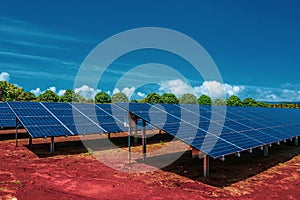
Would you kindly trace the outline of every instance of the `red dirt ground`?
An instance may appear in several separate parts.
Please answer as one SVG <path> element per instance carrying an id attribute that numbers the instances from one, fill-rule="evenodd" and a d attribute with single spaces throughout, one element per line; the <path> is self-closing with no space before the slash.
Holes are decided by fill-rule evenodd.
<path id="1" fill-rule="evenodd" d="M 266 158 L 262 156 L 262 152 L 258 150 L 250 154 L 246 152 L 242 153 L 242 157 L 230 156 L 223 162 L 219 160 L 211 160 L 210 179 L 202 178 L 201 159 L 192 159 L 189 150 L 177 161 L 164 169 L 153 172 L 138 174 L 131 174 L 111 169 L 89 155 L 77 138 L 59 139 L 62 143 L 56 143 L 56 152 L 53 156 L 48 154 L 49 146 L 49 140 L 39 139 L 33 140 L 33 147 L 28 147 L 27 134 L 23 134 L 16 149 L 13 137 L 13 130 L 2 130 L 0 134 L 0 199 L 42 199 L 46 200 L 59 199 L 184 199 L 204 199 L 208 198 L 231 199 L 300 199 L 300 146 L 296 147 L 288 142 L 279 146 L 275 145 L 270 149 L 270 156 Z"/>

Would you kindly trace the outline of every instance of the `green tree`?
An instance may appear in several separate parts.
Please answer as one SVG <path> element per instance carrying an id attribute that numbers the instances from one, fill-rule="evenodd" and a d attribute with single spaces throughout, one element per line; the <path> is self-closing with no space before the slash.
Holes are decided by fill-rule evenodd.
<path id="1" fill-rule="evenodd" d="M 226 104 L 227 102 L 227 106 L 242 106 L 243 105 L 239 97 L 238 97 L 234 95 L 233 95 L 228 98 Z"/>
<path id="2" fill-rule="evenodd" d="M 257 106 L 258 104 L 258 107 L 268 107 L 268 104 L 264 102 L 258 102 Z"/>
<path id="3" fill-rule="evenodd" d="M 23 89 L 19 87 L 16 86 L 16 85 L 9 83 L 6 81 L 0 81 L 0 87 L 2 92 L 1 97 L 2 98 L 3 98 L 9 101 L 16 100 L 17 100 L 17 98 L 23 91 Z"/>
<path id="4" fill-rule="evenodd" d="M 84 102 L 87 100 L 84 97 L 76 93 L 72 90 L 71 89 L 67 89 L 64 94 L 60 97 L 59 101 L 62 102 Z"/>
<path id="5" fill-rule="evenodd" d="M 32 93 L 30 92 L 22 92 L 17 98 L 16 100 L 19 101 L 32 101 L 36 100 L 36 96 Z"/>
<path id="6" fill-rule="evenodd" d="M 119 102 L 129 102 L 129 100 L 125 94 L 121 92 L 120 93 L 116 93 L 112 96 L 111 100 L 112 98 L 112 103 Z"/>
<path id="7" fill-rule="evenodd" d="M 245 98 L 242 102 L 243 106 L 248 106 L 257 107 L 258 106 L 258 102 L 252 98 Z"/>
<path id="8" fill-rule="evenodd" d="M 187 94 L 183 94 L 181 98 L 179 100 L 180 104 L 197 104 L 197 98 L 194 94 L 186 93 Z"/>
<path id="9" fill-rule="evenodd" d="M 161 96 L 154 92 L 152 93 L 147 95 L 146 98 L 141 101 L 141 102 L 150 103 L 156 103 L 160 104 L 158 103 L 163 103 L 161 97 Z"/>
<path id="10" fill-rule="evenodd" d="M 211 105 L 212 103 L 212 101 L 210 97 L 206 95 L 202 94 L 204 95 L 202 95 L 197 99 L 197 103 L 200 105 Z"/>
<path id="11" fill-rule="evenodd" d="M 173 94 L 171 93 L 164 93 L 161 97 L 161 101 L 166 104 L 178 104 L 179 102 L 178 98 Z"/>
<path id="12" fill-rule="evenodd" d="M 111 103 L 112 99 L 111 98 L 107 93 L 103 92 L 98 92 L 100 93 L 96 94 L 95 98 L 95 102 L 98 103 Z"/>
<path id="13" fill-rule="evenodd" d="M 39 95 L 38 99 L 39 101 L 48 102 L 58 102 L 59 100 L 59 96 L 54 92 L 50 90 L 48 90 L 43 93 L 44 94 Z"/>
<path id="14" fill-rule="evenodd" d="M 94 102 L 94 100 L 89 98 L 87 100 L 86 98 L 84 102 L 86 103 L 90 103 L 93 104 Z"/>
<path id="15" fill-rule="evenodd" d="M 135 103 L 139 103 L 139 101 L 134 99 L 129 102 Z"/>
<path id="16" fill-rule="evenodd" d="M 226 106 L 226 100 L 220 99 L 215 99 L 213 103 L 213 105 L 218 106 Z"/>

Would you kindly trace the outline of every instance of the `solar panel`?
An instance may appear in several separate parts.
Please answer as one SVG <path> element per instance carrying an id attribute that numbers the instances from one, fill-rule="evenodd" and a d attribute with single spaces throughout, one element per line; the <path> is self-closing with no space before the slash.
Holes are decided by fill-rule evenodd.
<path id="1" fill-rule="evenodd" d="M 239 110 L 235 107 L 227 107 L 227 111 L 226 118 L 222 132 L 219 137 L 223 138 L 228 141 L 233 143 L 242 148 L 246 150 L 250 148 L 254 148 L 258 146 L 262 146 L 290 138 L 291 138 L 291 135 L 279 131 L 274 128 L 274 124 L 269 127 L 261 122 L 262 119 L 255 116 L 252 116 L 245 112 L 238 112 L 237 116 L 243 116 L 238 119 L 245 118 L 242 120 L 236 120 L 236 118 L 231 118 L 227 116 L 228 112 L 235 110 Z M 233 130 L 228 133 L 226 130 Z M 245 147 L 245 140 L 248 144 Z M 219 115 L 216 111 L 214 114 Z M 252 108 L 254 110 L 258 108 Z M 190 112 L 194 112 L 191 109 Z M 203 108 L 206 109 L 208 108 Z"/>
<path id="2" fill-rule="evenodd" d="M 102 133 L 106 131 L 94 120 L 87 116 L 74 106 L 72 106 L 77 104 L 61 103 L 54 102 L 48 103 L 44 102 L 46 103 L 41 103 L 52 113 L 70 130 L 75 134 L 89 134 Z"/>
<path id="3" fill-rule="evenodd" d="M 96 104 L 72 104 L 72 106 L 79 110 L 83 114 L 91 119 L 105 130 L 105 132 L 111 133 L 114 132 L 121 132 L 123 131 L 122 127 L 124 126 L 124 121 L 118 120 L 118 118 L 117 118 L 119 110 L 116 110 L 116 115 L 115 117 L 112 113 L 111 106 L 113 105 L 109 104 L 105 104 L 105 107 L 106 111 L 101 108 L 104 104 L 94 105 Z M 125 114 L 123 113 L 122 117 Z"/>
<path id="4" fill-rule="evenodd" d="M 75 134 L 71 131 L 63 124 L 51 113 L 39 102 L 7 102 L 7 104 L 12 111 L 22 124 L 30 135 L 31 137 L 36 138 L 51 136 L 62 136 L 73 135 Z"/>
<path id="5" fill-rule="evenodd" d="M 13 112 L 11 110 L 7 105 L 6 103 L 0 103 L 0 128 L 6 128 L 15 127 L 16 125 L 15 116 Z"/>
<path id="6" fill-rule="evenodd" d="M 226 113 L 223 107 L 216 107 L 193 105 L 159 104 L 152 104 L 130 103 L 131 104 L 118 103 L 118 105 L 126 109 L 132 113 L 159 128 L 163 130 L 212 157 L 216 158 L 227 155 L 270 144 L 300 135 L 298 132 L 300 128 L 300 124 L 295 119 L 296 116 L 300 116 L 300 111 L 274 110 L 267 108 L 229 107 L 225 107 Z M 289 121 L 283 119 L 294 119 Z M 264 123 L 265 118 L 269 119 Z"/>
<path id="7" fill-rule="evenodd" d="M 235 153 L 244 149 L 215 135 L 200 127 L 196 124 L 191 123 L 185 119 L 182 115 L 186 115 L 185 112 L 180 112 L 180 108 L 175 105 L 167 104 L 152 104 L 130 103 L 128 109 L 132 113 L 144 119 L 148 122 L 172 135 L 196 148 L 209 155 L 216 158 L 225 155 Z M 189 113 L 189 120 L 193 119 L 200 122 L 199 116 L 194 116 Z M 126 104 L 118 103 L 119 106 L 125 107 Z"/>
<path id="8" fill-rule="evenodd" d="M 110 132 L 119 132 L 124 131 L 124 132 L 128 131 L 128 124 L 127 126 L 128 120 L 128 111 L 125 110 L 127 109 L 123 109 L 113 104 L 96 104 L 96 108 L 97 107 L 103 111 L 98 110 L 98 112 L 100 112 L 99 120 L 101 123 L 101 116 L 106 116 L 105 114 L 103 115 L 103 113 L 101 114 L 102 111 L 106 112 L 106 113 L 111 115 L 113 117 L 108 116 L 109 121 L 114 124 L 114 122 L 117 124 L 113 125 L 111 126 L 116 128 L 116 130 L 113 131 L 113 130 Z M 141 120 L 138 120 L 137 123 L 137 127 L 139 130 L 143 126 Z M 147 124 L 146 127 L 147 130 L 150 130 L 157 129 L 149 124 Z M 108 124 L 103 124 L 103 126 L 107 125 Z M 108 127 L 106 128 L 110 128 L 112 127 Z M 116 125 L 118 126 L 116 127 L 115 125 Z"/>

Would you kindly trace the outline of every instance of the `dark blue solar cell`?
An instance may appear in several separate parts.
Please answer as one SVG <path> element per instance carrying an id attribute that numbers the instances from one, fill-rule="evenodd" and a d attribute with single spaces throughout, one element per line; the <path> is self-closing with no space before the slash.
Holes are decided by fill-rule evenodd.
<path id="1" fill-rule="evenodd" d="M 243 150 L 243 149 L 227 142 L 213 135 L 207 135 L 204 137 L 199 137 L 195 138 L 193 142 L 190 144 L 194 147 L 206 153 L 211 156 L 216 158 L 221 156 L 226 155 L 232 154 Z"/>
<path id="2" fill-rule="evenodd" d="M 73 133 L 68 130 L 65 126 L 44 107 L 42 103 L 36 102 L 6 102 L 16 115 L 22 124 L 33 138 L 52 136 L 60 136 L 73 135 Z"/>
<path id="3" fill-rule="evenodd" d="M 89 118 L 100 126 L 107 132 L 119 132 L 126 131 L 129 129 L 125 127 L 124 126 L 124 117 L 128 115 L 124 110 L 120 110 L 120 108 L 116 106 L 112 106 L 111 104 L 96 104 L 98 105 L 90 104 L 73 104 L 73 107 L 77 108 L 81 113 Z M 121 118 L 117 116 L 122 115 L 122 120 L 118 119 Z"/>
<path id="4" fill-rule="evenodd" d="M 56 125 L 40 126 L 25 126 L 24 124 L 24 126 L 30 135 L 35 138 L 49 137 L 54 136 L 66 136 L 71 135 L 70 133 L 64 126 L 60 125 L 54 126 Z"/>
<path id="5" fill-rule="evenodd" d="M 44 106 L 52 113 L 56 116 L 56 118 L 70 130 L 75 134 L 86 134 L 103 133 L 103 129 L 98 123 L 93 120 L 88 116 L 85 115 L 79 108 L 85 107 L 94 106 L 93 104 L 83 104 L 57 103 L 43 103 Z"/>
<path id="6" fill-rule="evenodd" d="M 299 136 L 300 129 L 300 125 L 288 125 L 284 126 L 276 127 L 276 130 L 284 134 L 284 135 L 288 135 L 290 138 L 294 137 Z M 284 139 L 286 139 L 285 137 Z"/>
<path id="7" fill-rule="evenodd" d="M 279 138 L 276 137 L 265 133 L 259 130 L 252 130 L 248 131 L 242 132 L 243 134 L 249 136 L 247 137 L 255 138 L 257 140 L 262 142 L 262 146 L 264 144 L 268 144 L 273 143 L 279 141 Z"/>
<path id="8" fill-rule="evenodd" d="M 15 127 L 16 125 L 16 123 L 15 118 L 16 118 L 14 114 L 11 110 L 6 103 L 0 103 L 0 128 L 4 128 Z"/>
<path id="9" fill-rule="evenodd" d="M 263 146 L 263 142 L 259 141 L 254 138 L 249 137 L 248 138 L 246 134 L 243 134 L 243 132 L 239 133 L 240 132 L 235 132 L 233 133 L 221 134 L 220 137 L 231 143 L 232 143 L 244 149 L 249 149 L 261 146 L 262 144 Z"/>

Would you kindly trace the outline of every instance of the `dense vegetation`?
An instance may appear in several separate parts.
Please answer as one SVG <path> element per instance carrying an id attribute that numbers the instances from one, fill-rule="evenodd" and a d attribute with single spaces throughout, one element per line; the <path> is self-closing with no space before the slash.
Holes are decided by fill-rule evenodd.
<path id="1" fill-rule="evenodd" d="M 35 96 L 32 92 L 25 91 L 21 88 L 13 84 L 9 83 L 5 81 L 0 81 L 0 96 L 2 101 L 33 101 L 56 102 L 71 102 L 94 103 L 92 102 L 101 103 L 128 102 L 130 101 L 127 96 L 123 93 L 116 93 L 111 96 L 104 92 L 100 92 L 96 94 L 94 99 L 87 99 L 71 90 L 72 89 L 67 89 L 63 95 L 61 96 L 50 90 L 44 92 L 38 96 Z M 300 104 L 296 103 L 281 103 L 267 104 L 263 102 L 259 102 L 251 98 L 246 98 L 242 100 L 237 96 L 233 95 L 226 100 L 220 99 L 215 99 L 214 101 L 208 96 L 203 94 L 198 98 L 193 94 L 184 94 L 181 98 L 177 98 L 174 94 L 170 93 L 165 93 L 161 95 L 154 92 L 147 95 L 144 99 L 140 100 L 131 100 L 131 102 L 161 103 L 182 104 L 192 104 L 207 105 L 226 106 L 224 105 L 233 106 L 243 106 L 262 107 L 285 108 L 300 108 Z"/>

